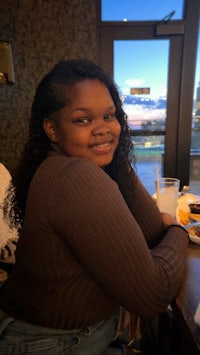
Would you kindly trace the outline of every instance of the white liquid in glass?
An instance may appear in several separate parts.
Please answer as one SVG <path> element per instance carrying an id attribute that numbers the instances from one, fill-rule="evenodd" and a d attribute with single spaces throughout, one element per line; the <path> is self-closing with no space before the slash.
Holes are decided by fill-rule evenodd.
<path id="1" fill-rule="evenodd" d="M 178 193 L 178 189 L 172 186 L 170 187 L 160 188 L 159 195 L 157 200 L 158 206 L 161 212 L 166 212 L 173 216 L 174 217 L 176 217 L 177 199 Z"/>

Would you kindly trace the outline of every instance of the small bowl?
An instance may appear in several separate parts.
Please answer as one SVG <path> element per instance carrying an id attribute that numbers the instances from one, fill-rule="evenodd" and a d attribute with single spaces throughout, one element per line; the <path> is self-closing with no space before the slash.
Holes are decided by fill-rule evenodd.
<path id="1" fill-rule="evenodd" d="M 200 214 L 200 204 L 194 203 L 190 204 L 189 203 L 190 212 L 196 214 Z"/>

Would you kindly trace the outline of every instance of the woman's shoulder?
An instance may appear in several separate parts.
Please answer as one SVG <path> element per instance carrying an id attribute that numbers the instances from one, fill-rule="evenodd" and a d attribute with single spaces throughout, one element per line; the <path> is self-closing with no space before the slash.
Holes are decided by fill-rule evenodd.
<path id="1" fill-rule="evenodd" d="M 59 193 L 60 190 L 68 194 L 73 191 L 73 193 L 78 193 L 84 188 L 85 191 L 92 190 L 101 191 L 104 186 L 106 189 L 113 188 L 116 184 L 104 170 L 98 166 L 93 162 L 87 159 L 63 156 L 58 156 L 56 157 L 49 157 L 40 165 L 35 174 L 31 182 L 30 188 L 32 192 L 41 191 L 41 194 L 44 195 L 46 190 L 51 190 L 51 197 L 55 194 Z M 44 185 L 46 187 L 44 190 Z"/>
<path id="2" fill-rule="evenodd" d="M 48 179 L 61 178 L 65 179 L 68 177 L 70 178 L 75 175 L 76 179 L 80 176 L 87 175 L 89 179 L 89 175 L 107 175 L 103 170 L 90 160 L 83 158 L 72 157 L 68 157 L 64 155 L 51 155 L 44 160 L 39 167 L 36 172 L 35 177 L 48 175 Z"/>
<path id="3" fill-rule="evenodd" d="M 42 168 L 54 167 L 54 169 L 58 169 L 57 171 L 59 171 L 59 169 L 67 168 L 80 168 L 89 167 L 95 169 L 100 169 L 99 167 L 90 160 L 85 158 L 71 157 L 70 157 L 63 155 L 51 155 L 45 159 L 41 165 Z"/>

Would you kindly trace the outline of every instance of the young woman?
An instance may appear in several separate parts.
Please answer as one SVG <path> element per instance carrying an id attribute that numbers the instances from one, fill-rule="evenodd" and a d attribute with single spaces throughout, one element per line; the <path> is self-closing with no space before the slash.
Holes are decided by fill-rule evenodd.
<path id="1" fill-rule="evenodd" d="M 2 286 L 0 296 L 0 305 L 2 312 L 0 346 L 0 353 L 4 355 L 9 348 L 16 354 L 28 353 L 35 354 L 84 354 L 88 355 L 109 354 L 121 354 L 122 350 L 110 346 L 116 338 L 117 329 L 122 331 L 123 310 L 146 319 L 157 315 L 164 310 L 179 290 L 183 279 L 185 254 L 188 243 L 187 232 L 169 215 L 160 213 L 155 203 L 137 177 L 131 165 L 132 146 L 126 119 L 117 89 L 111 78 L 100 68 L 88 60 L 72 60 L 58 63 L 43 79 L 37 89 L 32 108 L 29 138 L 21 159 L 20 165 L 13 179 L 15 193 L 12 203 L 15 214 L 12 218 L 16 225 L 22 225 L 16 256 L 16 264 L 11 277 Z"/>

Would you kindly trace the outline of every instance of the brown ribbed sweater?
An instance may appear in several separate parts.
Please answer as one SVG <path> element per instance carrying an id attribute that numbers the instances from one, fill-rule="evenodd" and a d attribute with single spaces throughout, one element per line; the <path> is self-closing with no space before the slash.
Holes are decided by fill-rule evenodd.
<path id="1" fill-rule="evenodd" d="M 12 276 L 5 284 L 1 290 L 0 301 L 0 307 L 6 312 L 31 323 L 47 327 L 66 329 L 83 327 L 107 318 L 121 306 L 130 311 L 143 317 L 150 317 L 165 309 L 180 288 L 184 272 L 184 261 L 188 241 L 186 233 L 180 227 L 173 227 L 164 233 L 160 215 L 155 203 L 139 181 L 133 184 L 134 197 L 130 211 L 125 202 L 116 183 L 100 168 L 90 161 L 84 159 L 70 158 L 54 152 L 40 166 L 32 180 L 28 196 L 24 228 L 17 247 L 16 265 Z M 157 240 L 161 235 L 165 236 L 157 246 L 150 250 L 146 242 Z"/>

